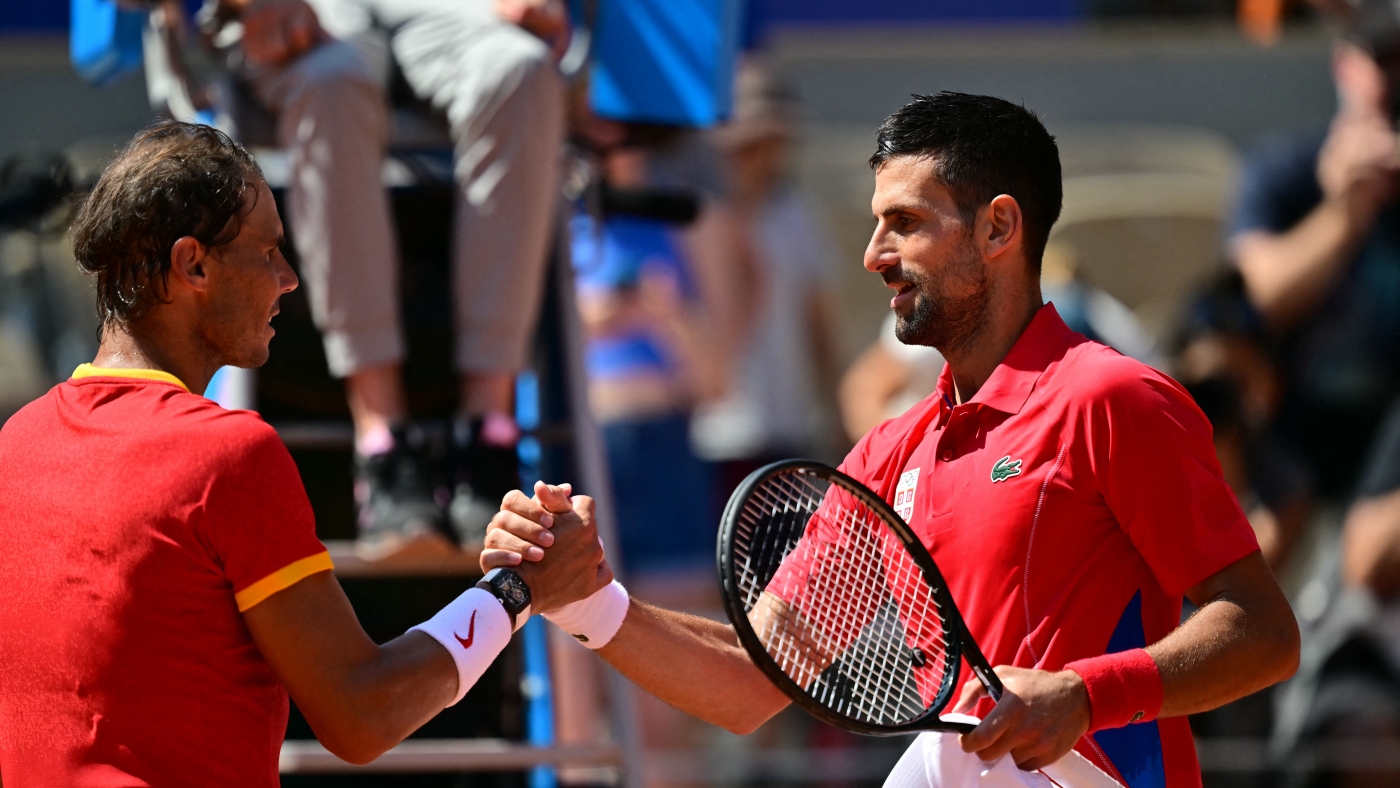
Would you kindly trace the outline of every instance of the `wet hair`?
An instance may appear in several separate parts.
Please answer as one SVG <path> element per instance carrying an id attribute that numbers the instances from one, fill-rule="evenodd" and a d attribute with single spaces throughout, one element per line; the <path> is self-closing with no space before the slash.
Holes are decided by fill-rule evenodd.
<path id="1" fill-rule="evenodd" d="M 154 305 L 163 302 L 171 263 L 171 250 L 176 241 L 189 235 L 211 249 L 231 242 L 241 230 L 242 219 L 253 206 L 244 198 L 264 176 L 252 157 L 225 134 L 208 126 L 167 120 L 141 131 L 105 169 L 80 209 L 71 229 L 79 269 L 95 278 L 97 314 L 104 326 L 138 320 Z"/>
<path id="2" fill-rule="evenodd" d="M 1022 210 L 1024 246 L 1029 264 L 1038 273 L 1051 227 L 1061 214 L 1063 191 L 1057 144 L 1034 113 L 1020 106 L 996 97 L 944 91 L 934 95 L 918 95 L 886 119 L 877 130 L 877 149 L 868 162 L 876 169 L 893 158 L 908 156 L 927 157 L 933 161 L 938 182 L 948 188 L 965 222 L 970 223 L 978 210 L 1002 193 L 1014 198 Z"/>

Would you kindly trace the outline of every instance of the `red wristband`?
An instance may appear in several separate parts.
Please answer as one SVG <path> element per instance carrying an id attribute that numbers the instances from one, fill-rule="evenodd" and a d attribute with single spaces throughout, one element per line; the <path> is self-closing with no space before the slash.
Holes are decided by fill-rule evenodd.
<path id="1" fill-rule="evenodd" d="M 1064 667 L 1078 673 L 1084 682 L 1089 698 L 1091 717 L 1089 732 L 1121 727 L 1127 724 L 1154 720 L 1160 711 L 1163 699 L 1162 677 L 1156 663 L 1144 649 L 1134 649 L 1072 662 Z"/>

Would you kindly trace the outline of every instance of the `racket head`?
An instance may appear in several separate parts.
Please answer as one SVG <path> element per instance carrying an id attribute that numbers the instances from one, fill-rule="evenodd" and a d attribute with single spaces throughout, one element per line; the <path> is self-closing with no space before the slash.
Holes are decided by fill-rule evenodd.
<path id="1" fill-rule="evenodd" d="M 716 554 L 726 611 L 752 661 L 797 705 L 824 722 L 865 735 L 896 735 L 925 730 L 969 731 L 973 726 L 938 718 L 958 690 L 965 631 L 941 574 L 917 536 L 883 499 L 849 476 L 815 461 L 787 460 L 757 469 L 736 488 L 724 510 Z M 785 612 L 776 619 L 771 615 L 775 598 Z M 812 643 L 823 656 L 808 659 Z M 790 559 L 796 562 L 779 576 L 781 567 Z"/>

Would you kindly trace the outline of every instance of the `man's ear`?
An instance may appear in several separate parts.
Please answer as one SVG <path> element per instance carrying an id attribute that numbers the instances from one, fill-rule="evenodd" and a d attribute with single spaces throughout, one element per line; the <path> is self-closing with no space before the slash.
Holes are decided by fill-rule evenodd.
<path id="1" fill-rule="evenodd" d="M 1023 217 L 1021 209 L 1015 198 L 1005 194 L 1001 194 L 991 200 L 982 212 L 982 225 L 983 250 L 986 257 L 990 259 L 998 258 L 1009 250 L 1022 248 L 1023 228 Z"/>
<path id="2" fill-rule="evenodd" d="M 170 279 L 200 292 L 207 289 L 208 278 L 207 267 L 209 250 L 202 242 L 190 236 L 185 236 L 178 239 L 171 248 L 171 258 Z"/>

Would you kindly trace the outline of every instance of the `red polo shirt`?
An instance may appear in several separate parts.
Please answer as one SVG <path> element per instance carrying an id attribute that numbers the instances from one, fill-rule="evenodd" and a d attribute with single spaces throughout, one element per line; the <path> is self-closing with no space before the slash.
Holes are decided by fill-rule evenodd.
<path id="1" fill-rule="evenodd" d="M 241 613 L 330 565 L 294 462 L 275 432 L 253 412 L 225 410 L 163 371 L 101 369 L 83 365 L 73 376 L 15 414 L 0 431 L 0 773 L 6 787 L 277 786 L 279 750 L 287 725 L 288 694 L 252 638 Z"/>
<path id="2" fill-rule="evenodd" d="M 954 407 L 953 382 L 946 366 L 935 393 L 901 416 L 877 426 L 849 453 L 841 469 L 889 499 L 921 537 L 945 577 L 974 638 L 992 664 L 1058 670 L 1071 661 L 1150 645 L 1178 626 L 1183 592 L 1259 548 L 1252 530 L 1224 478 L 1214 453 L 1210 424 L 1185 391 L 1169 377 L 1069 330 L 1051 305 L 1045 305 L 972 400 Z M 1086 735 L 1076 748 L 1131 788 L 1186 788 L 1202 782 L 1186 718 L 1170 718 Z"/>

